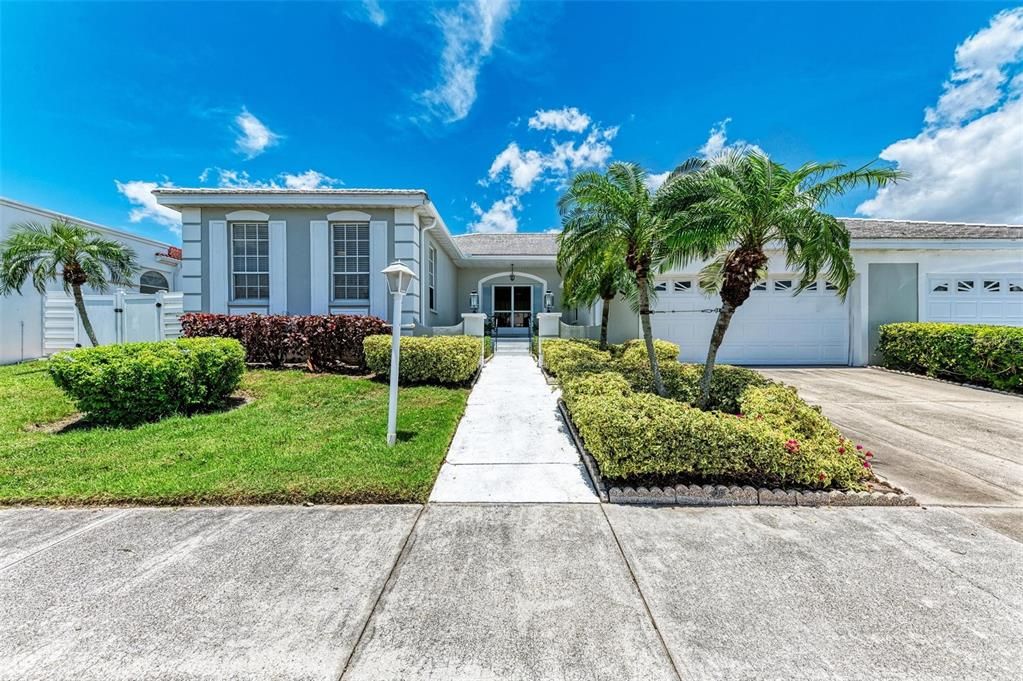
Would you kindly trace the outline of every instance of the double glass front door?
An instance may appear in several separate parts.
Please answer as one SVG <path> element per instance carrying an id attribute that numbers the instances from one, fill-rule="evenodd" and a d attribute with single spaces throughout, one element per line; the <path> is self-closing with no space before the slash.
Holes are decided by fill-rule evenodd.
<path id="1" fill-rule="evenodd" d="M 532 307 L 532 285 L 494 285 L 493 290 L 493 314 L 496 325 L 500 328 L 515 328 L 527 329 L 530 322 Z"/>

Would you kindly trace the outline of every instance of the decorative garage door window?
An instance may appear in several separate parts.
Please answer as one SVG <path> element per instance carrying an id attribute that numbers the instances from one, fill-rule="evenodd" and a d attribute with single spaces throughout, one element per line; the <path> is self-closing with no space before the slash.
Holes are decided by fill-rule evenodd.
<path id="1" fill-rule="evenodd" d="M 932 275 L 927 279 L 925 321 L 941 321 L 967 323 L 978 323 L 1019 326 L 1023 324 L 1023 274 L 986 274 Z"/>

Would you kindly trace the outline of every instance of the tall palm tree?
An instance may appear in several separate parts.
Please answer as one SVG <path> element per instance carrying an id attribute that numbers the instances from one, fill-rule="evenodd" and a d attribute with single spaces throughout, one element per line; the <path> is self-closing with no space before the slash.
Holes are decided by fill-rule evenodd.
<path id="1" fill-rule="evenodd" d="M 618 294 L 629 295 L 633 289 L 623 256 L 612 249 L 585 251 L 580 252 L 566 248 L 558 250 L 557 267 L 563 278 L 563 300 L 566 305 L 586 307 L 598 300 L 602 301 L 599 348 L 606 351 L 608 343 L 608 329 L 612 302 Z M 564 233 L 558 235 L 559 244 Z"/>
<path id="2" fill-rule="evenodd" d="M 784 253 L 789 270 L 801 274 L 796 294 L 808 288 L 822 273 L 844 299 L 855 274 L 850 248 L 850 235 L 843 223 L 823 210 L 828 201 L 858 187 L 881 188 L 907 177 L 901 170 L 865 166 L 847 172 L 841 163 L 807 163 L 791 171 L 757 150 L 746 149 L 727 153 L 704 164 L 700 172 L 678 173 L 668 180 L 659 193 L 659 208 L 680 218 L 670 223 L 673 230 L 668 247 L 674 264 L 695 259 L 709 260 L 700 284 L 707 290 L 719 292 L 722 303 L 713 329 L 701 383 L 701 403 L 707 405 L 716 356 L 735 311 L 747 300 L 754 285 L 766 275 L 768 260 L 765 250 L 772 244 Z"/>
<path id="3" fill-rule="evenodd" d="M 110 283 L 127 284 L 137 269 L 134 251 L 122 243 L 104 237 L 98 232 L 63 219 L 44 225 L 36 223 L 26 223 L 15 225 L 7 239 L 0 243 L 0 295 L 8 295 L 14 291 L 19 292 L 30 276 L 37 292 L 44 293 L 49 282 L 62 278 L 64 290 L 73 295 L 80 319 L 92 345 L 99 345 L 87 313 L 81 287 L 86 285 L 99 292 L 107 291 Z"/>
<path id="4" fill-rule="evenodd" d="M 630 285 L 634 287 L 644 340 L 656 390 L 659 395 L 666 395 L 654 347 L 650 319 L 651 278 L 670 254 L 666 236 L 676 230 L 680 216 L 678 212 L 659 210 L 660 190 L 653 194 L 647 186 L 647 173 L 635 163 L 616 162 L 610 165 L 604 174 L 594 171 L 580 173 L 572 179 L 566 192 L 559 200 L 563 231 L 559 239 L 559 258 L 599 261 L 601 254 L 610 252 L 624 259 Z M 676 175 L 684 175 L 693 169 L 685 163 L 676 171 Z"/>

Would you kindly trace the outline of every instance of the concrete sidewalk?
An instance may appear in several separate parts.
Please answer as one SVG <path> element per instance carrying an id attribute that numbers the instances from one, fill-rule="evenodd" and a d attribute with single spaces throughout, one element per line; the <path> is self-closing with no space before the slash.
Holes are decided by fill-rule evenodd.
<path id="1" fill-rule="evenodd" d="M 544 379 L 524 342 L 502 341 L 469 396 L 465 413 L 458 427 L 430 498 L 432 502 L 540 502 L 597 503 L 597 497 L 557 406 L 557 395 Z"/>
<path id="2" fill-rule="evenodd" d="M 947 509 L 867 508 L 664 508 L 522 503 L 403 506 L 71 510 L 12 509 L 0 511 L 0 679 L 110 680 L 161 679 L 371 679 L 619 681 L 661 679 L 1018 679 L 1023 673 L 1023 545 Z"/>

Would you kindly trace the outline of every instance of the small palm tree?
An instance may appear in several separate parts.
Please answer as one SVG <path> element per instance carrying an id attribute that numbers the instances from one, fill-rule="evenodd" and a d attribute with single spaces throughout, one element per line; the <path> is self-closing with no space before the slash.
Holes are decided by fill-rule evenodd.
<path id="1" fill-rule="evenodd" d="M 602 300 L 602 310 L 600 330 L 600 350 L 606 350 L 608 343 L 608 329 L 612 302 L 618 294 L 630 295 L 633 289 L 623 256 L 611 249 L 578 252 L 566 248 L 558 250 L 558 271 L 562 274 L 564 287 L 563 300 L 566 305 L 585 307 L 597 300 Z M 558 238 L 560 243 L 563 233 Z"/>
<path id="2" fill-rule="evenodd" d="M 855 276 L 848 231 L 842 222 L 822 210 L 829 200 L 857 187 L 881 188 L 907 177 L 899 170 L 866 166 L 847 172 L 840 163 L 806 163 L 792 172 L 757 150 L 739 150 L 701 164 L 699 172 L 675 173 L 659 191 L 659 208 L 680 218 L 670 222 L 674 231 L 667 245 L 675 264 L 698 259 L 712 261 L 703 271 L 702 287 L 719 293 L 722 302 L 710 341 L 701 384 L 701 404 L 707 405 L 716 356 L 735 311 L 747 300 L 754 285 L 766 275 L 768 260 L 765 250 L 772 243 L 783 251 L 789 269 L 801 273 L 796 295 L 814 283 L 822 273 L 844 298 Z"/>
<path id="3" fill-rule="evenodd" d="M 65 220 L 57 220 L 48 225 L 29 223 L 15 225 L 7 239 L 0 243 L 0 295 L 7 295 L 15 291 L 19 292 L 30 276 L 37 292 L 44 293 L 49 282 L 61 278 L 65 292 L 73 294 L 77 310 L 92 346 L 99 345 L 86 310 L 81 287 L 86 285 L 99 292 L 107 291 L 110 283 L 127 284 L 137 269 L 134 251 L 122 243 L 103 237 L 99 232 Z"/>
<path id="4" fill-rule="evenodd" d="M 638 164 L 617 162 L 610 165 L 604 174 L 593 171 L 580 173 L 572 179 L 566 192 L 559 200 L 563 231 L 559 239 L 559 257 L 564 260 L 577 259 L 599 262 L 603 253 L 610 253 L 624 261 L 630 285 L 635 292 L 643 335 L 656 392 L 662 396 L 666 395 L 654 347 L 650 318 L 651 278 L 671 255 L 666 237 L 678 230 L 679 212 L 659 209 L 662 189 L 653 194 L 647 187 L 647 173 Z M 695 172 L 696 167 L 688 162 L 677 169 L 673 177 Z"/>

